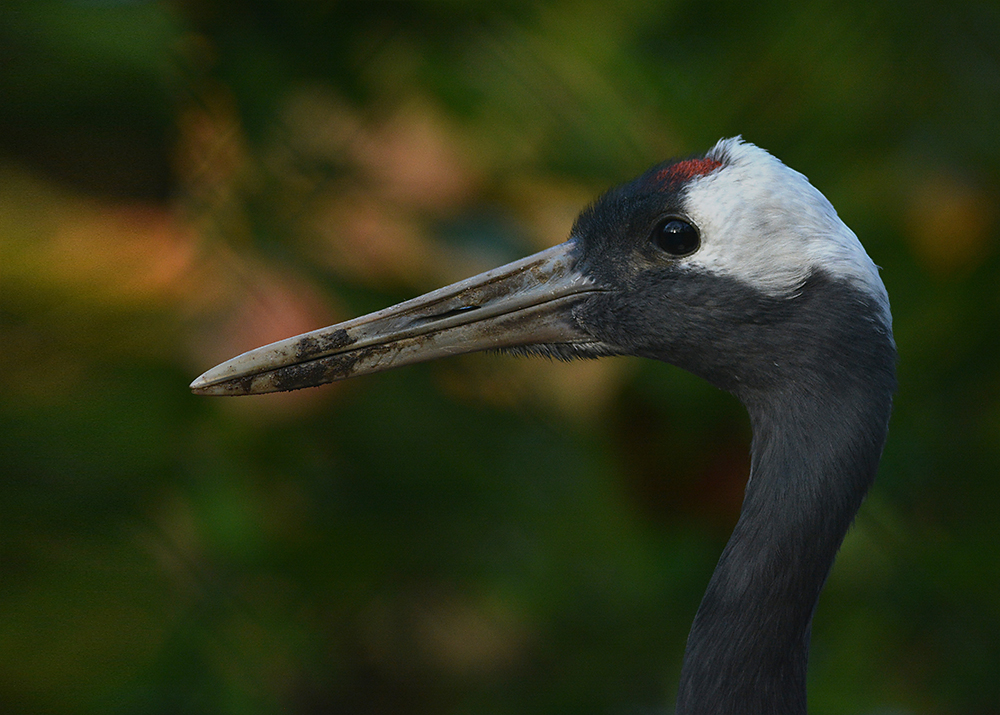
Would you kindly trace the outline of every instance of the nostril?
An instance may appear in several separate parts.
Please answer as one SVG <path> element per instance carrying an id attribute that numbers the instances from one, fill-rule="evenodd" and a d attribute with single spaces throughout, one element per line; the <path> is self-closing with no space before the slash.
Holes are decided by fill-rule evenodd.
<path id="1" fill-rule="evenodd" d="M 442 319 L 479 309 L 479 305 L 469 305 L 467 306 L 461 306 L 435 316 L 434 319 Z"/>
<path id="2" fill-rule="evenodd" d="M 467 305 L 455 308 L 436 314 L 419 317 L 414 319 L 414 324 L 421 325 L 439 321 L 472 311 L 478 310 L 480 306 L 476 305 Z"/>

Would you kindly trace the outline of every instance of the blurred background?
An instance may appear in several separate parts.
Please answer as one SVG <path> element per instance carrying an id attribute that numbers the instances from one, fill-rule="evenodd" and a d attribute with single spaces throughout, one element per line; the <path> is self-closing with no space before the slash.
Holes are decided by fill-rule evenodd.
<path id="1" fill-rule="evenodd" d="M 749 425 L 733 398 L 669 366 L 627 358 L 565 364 L 487 355 L 466 356 L 294 394 L 225 400 L 191 396 L 186 385 L 203 370 L 246 349 L 384 306 L 562 241 L 578 211 L 603 189 L 667 157 L 707 150 L 719 137 L 741 134 L 809 176 L 866 244 L 891 292 L 901 383 L 880 477 L 848 537 L 815 616 L 809 688 L 812 713 L 1000 713 L 1000 272 L 1000 6 L 995 2 L 527 2 L 412 2 L 8 0 L 0 11 L 0 707 L 4 713 L 667 713 L 672 707 L 687 628 L 738 511 L 748 468 Z"/>

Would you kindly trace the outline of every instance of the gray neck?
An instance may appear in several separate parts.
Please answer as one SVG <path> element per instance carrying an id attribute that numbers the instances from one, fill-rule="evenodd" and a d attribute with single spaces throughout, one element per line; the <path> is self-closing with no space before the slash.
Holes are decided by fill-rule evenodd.
<path id="1" fill-rule="evenodd" d="M 806 710 L 806 675 L 811 619 L 822 588 L 839 547 L 875 475 L 887 429 L 892 387 L 888 382 L 875 396 L 871 384 L 842 384 L 823 390 L 796 390 L 744 400 L 750 413 L 754 436 L 751 472 L 739 521 L 721 557 L 696 616 L 687 644 L 677 704 L 677 714 L 804 714 Z"/>

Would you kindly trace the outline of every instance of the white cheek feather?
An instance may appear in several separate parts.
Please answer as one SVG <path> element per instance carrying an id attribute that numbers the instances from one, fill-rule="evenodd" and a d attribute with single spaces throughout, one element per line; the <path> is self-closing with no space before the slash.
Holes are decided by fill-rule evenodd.
<path id="1" fill-rule="evenodd" d="M 794 296 L 812 271 L 820 269 L 849 281 L 870 294 L 882 306 L 886 321 L 890 320 L 888 297 L 876 267 L 853 232 L 841 221 L 832 205 L 803 175 L 789 168 L 765 151 L 737 137 L 720 141 L 706 156 L 723 162 L 723 167 L 691 181 L 687 188 L 685 206 L 691 218 L 701 230 L 702 247 L 685 262 L 704 271 L 735 277 L 770 296 Z"/>

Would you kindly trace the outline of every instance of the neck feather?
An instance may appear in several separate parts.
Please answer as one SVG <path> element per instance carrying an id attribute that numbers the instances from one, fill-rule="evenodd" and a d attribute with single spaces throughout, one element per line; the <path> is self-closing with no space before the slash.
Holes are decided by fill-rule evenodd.
<path id="1" fill-rule="evenodd" d="M 812 379 L 812 388 L 773 391 L 763 396 L 742 396 L 751 416 L 754 437 L 751 472 L 739 521 L 720 559 L 697 614 L 687 643 L 677 706 L 677 714 L 804 714 L 806 710 L 806 671 L 811 619 L 821 590 L 842 541 L 875 475 L 886 433 L 894 383 L 894 352 L 890 339 L 877 371 L 861 371 L 859 378 L 825 383 Z"/>

